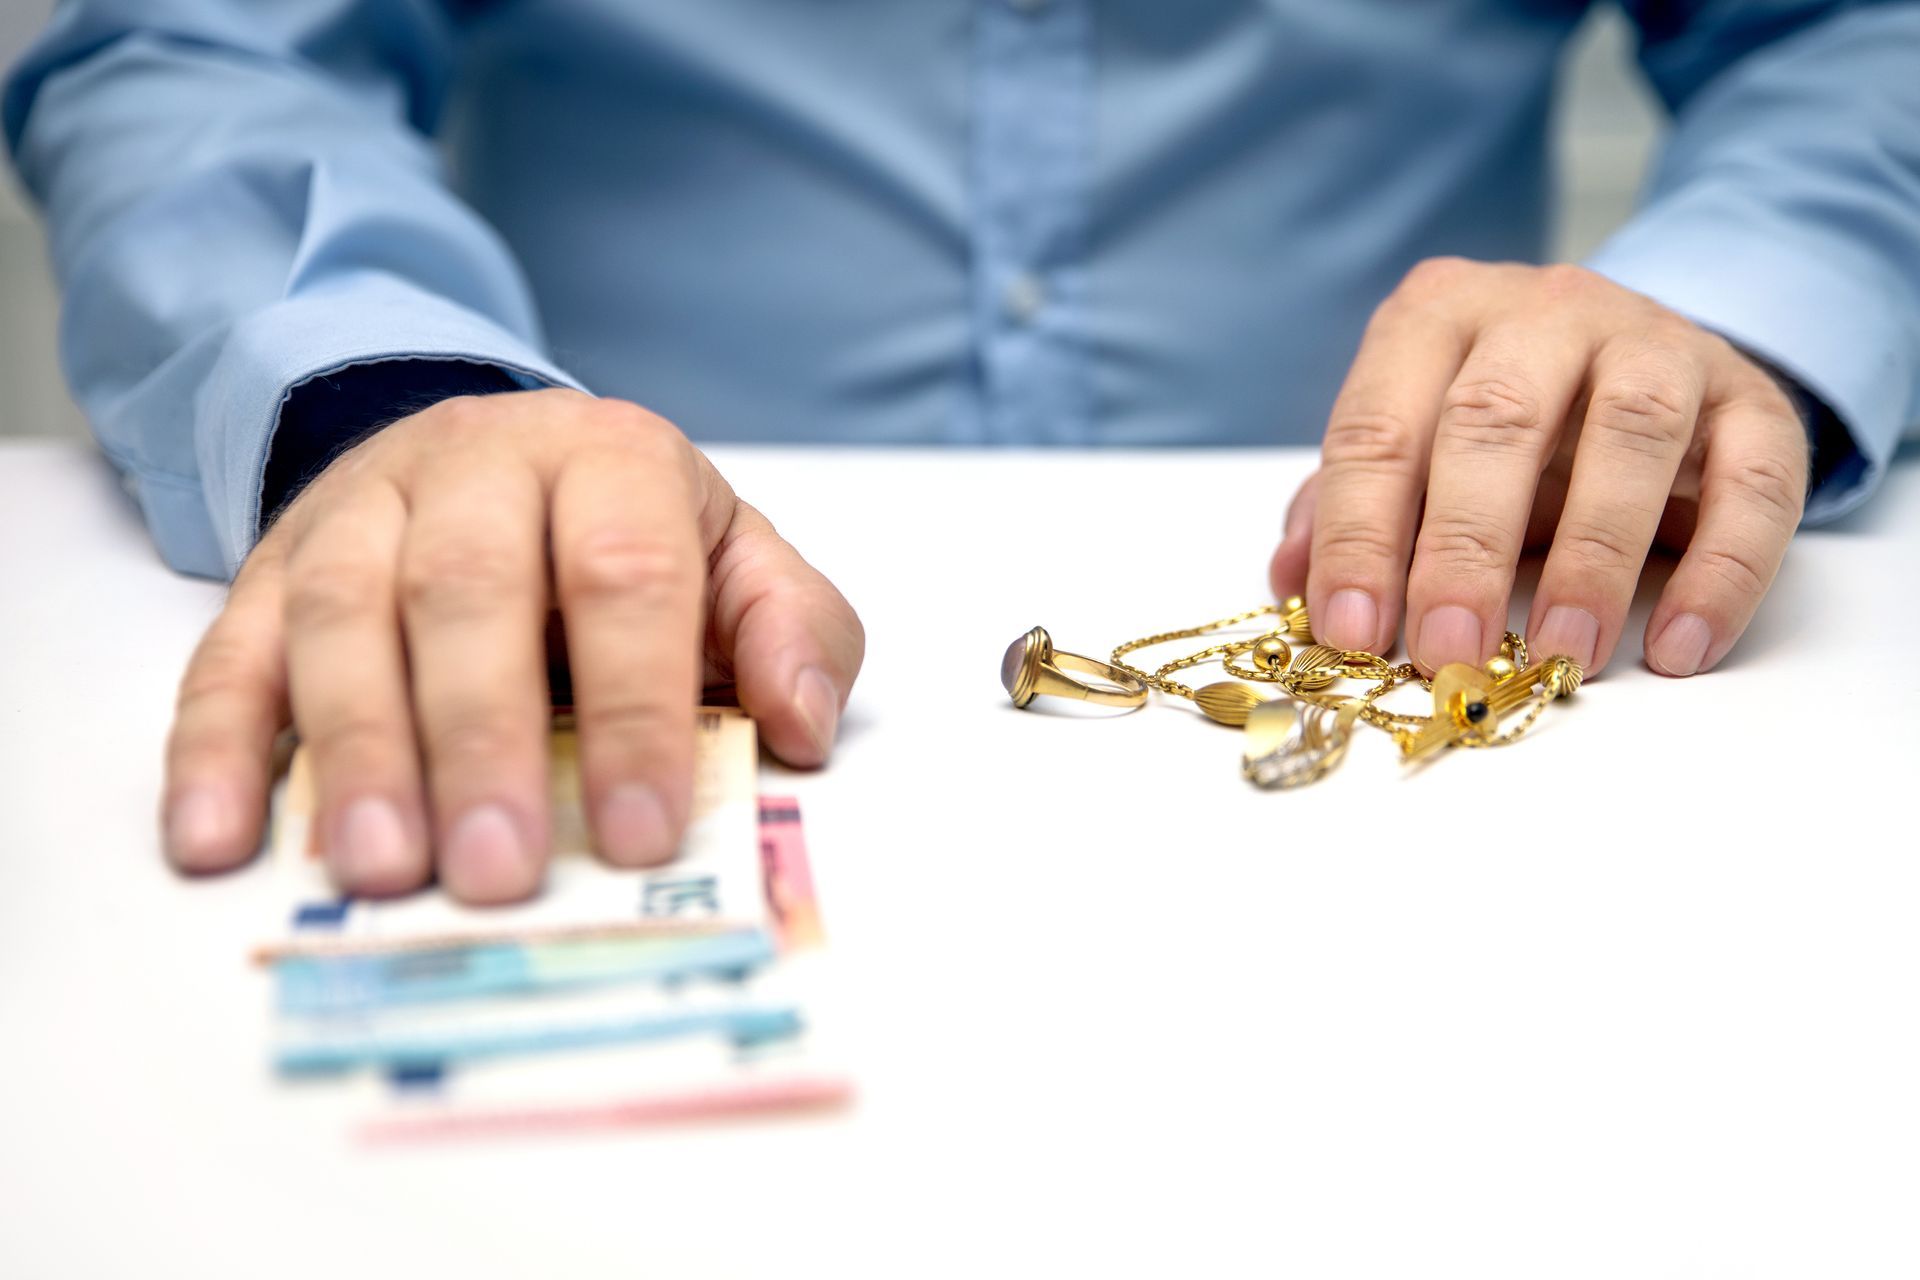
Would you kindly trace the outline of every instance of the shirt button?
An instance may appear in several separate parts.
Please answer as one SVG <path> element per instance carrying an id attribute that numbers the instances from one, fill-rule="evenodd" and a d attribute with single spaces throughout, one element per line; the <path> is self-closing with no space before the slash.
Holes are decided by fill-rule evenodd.
<path id="1" fill-rule="evenodd" d="M 1047 300 L 1044 285 L 1035 274 L 1023 272 L 1016 275 L 1007 283 L 1002 296 L 1003 307 L 1009 319 L 1018 324 L 1026 324 L 1032 321 L 1045 305 Z"/>

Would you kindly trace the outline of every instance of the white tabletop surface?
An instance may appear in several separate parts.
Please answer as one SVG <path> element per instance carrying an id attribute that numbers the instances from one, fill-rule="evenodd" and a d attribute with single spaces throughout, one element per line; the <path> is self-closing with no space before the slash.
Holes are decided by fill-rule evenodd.
<path id="1" fill-rule="evenodd" d="M 1172 704 L 1105 721 L 1014 711 L 996 684 L 1001 649 L 1036 621 L 1082 652 L 1258 604 L 1285 498 L 1310 461 L 1301 451 L 1086 456 L 716 450 L 722 468 L 857 604 L 871 650 L 831 769 L 767 782 L 800 795 L 841 977 L 861 1098 L 846 1114 L 770 1123 L 397 1150 L 369 1150 L 273 1084 L 264 1068 L 266 980 L 242 960 L 268 918 L 262 869 L 188 884 L 162 866 L 152 819 L 172 687 L 221 590 L 166 573 L 104 464 L 73 444 L 0 446 L 0 1276 L 1197 1275 L 1565 1277 L 1911 1276 L 1920 1271 L 1920 806 L 1920 644 L 1920 466 L 1898 466 L 1876 503 L 1842 530 L 1803 534 L 1755 628 L 1719 673 L 1679 683 L 1637 664 L 1644 600 L 1617 665 L 1512 750 L 1454 755 L 1409 775 L 1377 734 L 1363 739 L 1337 775 L 1305 793 L 1258 793 L 1237 775 L 1238 736 Z"/>

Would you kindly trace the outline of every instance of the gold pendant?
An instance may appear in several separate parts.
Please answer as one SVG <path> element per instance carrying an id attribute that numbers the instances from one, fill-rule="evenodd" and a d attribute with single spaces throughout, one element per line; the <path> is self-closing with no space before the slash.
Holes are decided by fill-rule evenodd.
<path id="1" fill-rule="evenodd" d="M 1349 699 L 1336 710 L 1278 699 L 1262 703 L 1249 714 L 1246 723 L 1242 775 L 1264 789 L 1287 789 L 1307 785 L 1327 775 L 1342 761 L 1352 738 L 1351 728 L 1362 706 L 1358 699 Z"/>
<path id="2" fill-rule="evenodd" d="M 1481 669 L 1464 663 L 1453 663 L 1440 668 L 1432 680 L 1433 712 L 1426 726 L 1413 736 L 1404 749 L 1403 758 L 1408 761 L 1422 759 L 1471 736 L 1492 729 L 1495 714 L 1491 699 L 1495 680 Z M 1517 678 L 1509 675 L 1507 683 Z"/>

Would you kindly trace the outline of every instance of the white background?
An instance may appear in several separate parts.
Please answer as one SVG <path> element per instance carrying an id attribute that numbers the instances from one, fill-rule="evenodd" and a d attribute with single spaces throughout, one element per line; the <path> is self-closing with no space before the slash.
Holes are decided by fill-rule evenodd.
<path id="1" fill-rule="evenodd" d="M 1001 649 L 1037 621 L 1083 652 L 1259 603 L 1280 500 L 1308 466 L 1304 452 L 1072 455 L 719 451 L 720 465 L 856 601 L 869 625 L 870 656 L 832 769 L 763 783 L 800 794 L 846 1004 L 861 1103 L 841 1118 L 400 1152 L 356 1149 L 325 1100 L 272 1086 L 265 1069 L 265 982 L 242 958 L 279 921 L 262 873 L 183 884 L 161 867 L 151 817 L 173 682 L 219 590 L 165 575 L 107 470 L 77 445 L 0 446 L 0 917 L 0 1276 L 1073 1276 L 1880 1277 L 1920 1275 L 1919 865 L 1913 836 L 1920 469 L 1903 466 L 1865 516 L 1799 537 L 1766 611 L 1722 671 L 1676 683 L 1637 665 L 1637 628 L 1612 669 L 1510 750 L 1452 755 L 1409 775 L 1381 737 L 1363 737 L 1337 775 L 1306 793 L 1259 794 L 1237 776 L 1238 736 L 1176 703 L 1099 721 L 1013 710 L 996 684 Z"/>

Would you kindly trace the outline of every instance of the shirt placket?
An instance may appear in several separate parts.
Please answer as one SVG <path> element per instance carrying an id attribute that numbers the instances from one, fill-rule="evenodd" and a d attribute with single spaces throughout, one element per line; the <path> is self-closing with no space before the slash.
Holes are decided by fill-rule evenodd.
<path id="1" fill-rule="evenodd" d="M 1093 0 L 977 0 L 974 42 L 974 110 L 971 159 L 974 194 L 973 305 L 980 409 L 979 438 L 997 444 L 1081 444 L 1092 440 L 1083 322 L 1085 303 L 1085 246 L 1093 119 Z"/>

